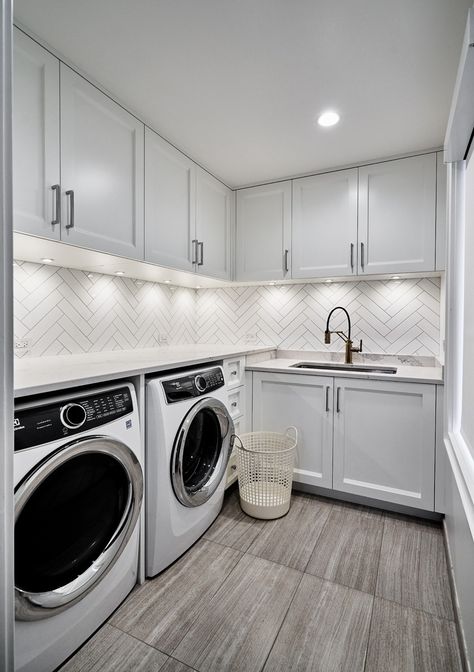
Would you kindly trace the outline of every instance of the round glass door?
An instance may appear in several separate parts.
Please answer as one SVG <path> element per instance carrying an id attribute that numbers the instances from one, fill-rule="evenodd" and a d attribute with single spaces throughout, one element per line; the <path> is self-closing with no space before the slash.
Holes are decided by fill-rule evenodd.
<path id="1" fill-rule="evenodd" d="M 16 617 L 23 620 L 31 620 L 50 616 L 84 596 L 107 572 L 115 562 L 134 529 L 140 508 L 143 491 L 143 479 L 141 469 L 137 459 L 125 444 L 100 437 L 69 444 L 50 456 L 27 476 L 18 486 L 15 496 L 15 573 Z"/>
<path id="2" fill-rule="evenodd" d="M 171 467 L 171 475 L 174 492 L 181 503 L 186 506 L 198 506 L 207 501 L 217 489 L 225 474 L 231 449 L 231 436 L 233 432 L 233 422 L 224 404 L 218 400 L 205 398 L 194 405 L 184 420 L 178 432 L 173 451 Z"/>

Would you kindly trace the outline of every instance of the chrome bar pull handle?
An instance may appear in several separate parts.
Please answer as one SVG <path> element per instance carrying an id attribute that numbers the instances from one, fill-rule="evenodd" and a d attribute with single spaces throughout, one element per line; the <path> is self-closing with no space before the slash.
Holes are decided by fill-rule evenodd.
<path id="1" fill-rule="evenodd" d="M 192 265 L 197 264 L 197 248 L 198 240 L 196 239 L 194 239 L 190 242 L 192 242 L 192 258 L 191 263 L 194 264 Z"/>
<path id="2" fill-rule="evenodd" d="M 365 268 L 365 246 L 363 242 L 361 242 L 361 267 L 363 271 Z"/>
<path id="3" fill-rule="evenodd" d="M 284 271 L 286 274 L 289 270 L 288 259 L 289 254 L 289 250 L 285 248 L 284 253 Z"/>
<path id="4" fill-rule="evenodd" d="M 54 226 L 60 224 L 61 214 L 61 190 L 59 184 L 56 184 L 51 187 L 54 195 L 53 207 L 54 211 L 54 216 L 51 221 L 51 225 Z"/>
<path id="5" fill-rule="evenodd" d="M 202 266 L 204 263 L 204 256 L 203 251 L 204 243 L 201 241 L 199 241 L 197 245 L 198 245 L 199 251 L 200 251 L 199 260 L 197 263 L 198 266 Z"/>
<path id="6" fill-rule="evenodd" d="M 69 199 L 68 218 L 68 222 L 65 228 L 68 229 L 74 228 L 74 223 L 75 225 L 74 218 L 74 190 L 67 190 L 65 193 Z"/>
<path id="7" fill-rule="evenodd" d="M 340 411 L 340 392 L 341 388 L 339 387 L 337 387 L 336 394 L 336 412 L 339 413 Z"/>
<path id="8" fill-rule="evenodd" d="M 326 391 L 325 404 L 325 408 L 326 412 L 329 412 L 329 395 L 330 387 L 328 386 L 326 386 Z"/>
<path id="9" fill-rule="evenodd" d="M 354 245 L 352 242 L 350 245 L 350 260 L 351 270 L 353 273 L 354 269 Z"/>

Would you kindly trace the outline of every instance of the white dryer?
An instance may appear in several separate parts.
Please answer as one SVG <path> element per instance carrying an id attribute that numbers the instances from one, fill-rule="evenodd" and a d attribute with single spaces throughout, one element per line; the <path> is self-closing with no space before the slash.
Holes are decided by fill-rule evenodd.
<path id="1" fill-rule="evenodd" d="M 228 401 L 222 366 L 214 366 L 153 378 L 147 381 L 146 448 L 146 576 L 153 576 L 165 569 L 188 549 L 208 528 L 221 510 L 224 494 L 226 470 L 232 447 L 234 427 L 227 405 Z"/>
<path id="2" fill-rule="evenodd" d="M 132 589 L 137 579 L 139 541 L 139 516 L 143 495 L 142 452 L 135 390 L 132 385 L 126 383 L 17 404 L 15 410 L 15 449 L 14 460 L 15 484 L 15 667 L 18 672 L 51 672 L 79 647 L 114 611 Z"/>

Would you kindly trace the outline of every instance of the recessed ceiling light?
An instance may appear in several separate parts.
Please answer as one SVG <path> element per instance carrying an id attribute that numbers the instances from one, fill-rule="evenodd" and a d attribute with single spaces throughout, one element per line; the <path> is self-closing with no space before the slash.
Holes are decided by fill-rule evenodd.
<path id="1" fill-rule="evenodd" d="M 398 280 L 401 278 L 399 277 L 401 276 L 395 275 L 390 279 L 394 280 Z"/>
<path id="2" fill-rule="evenodd" d="M 118 276 L 123 276 L 124 274 L 124 272 L 122 271 L 118 271 L 114 273 Z"/>
<path id="3" fill-rule="evenodd" d="M 51 258 L 42 258 L 41 261 L 46 264 L 52 263 L 55 260 Z"/>
<path id="4" fill-rule="evenodd" d="M 340 118 L 339 114 L 333 111 L 325 111 L 320 115 L 318 119 L 318 123 L 320 126 L 327 127 L 333 126 L 339 122 Z"/>

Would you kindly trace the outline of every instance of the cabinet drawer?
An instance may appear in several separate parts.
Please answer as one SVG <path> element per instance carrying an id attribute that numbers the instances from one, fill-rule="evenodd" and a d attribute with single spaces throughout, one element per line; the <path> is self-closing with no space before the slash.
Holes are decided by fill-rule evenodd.
<path id="1" fill-rule="evenodd" d="M 230 414 L 233 419 L 245 415 L 245 387 L 239 387 L 234 391 L 230 392 L 228 396 L 228 405 Z"/>
<path id="2" fill-rule="evenodd" d="M 230 390 L 244 384 L 245 364 L 245 357 L 240 358 L 230 359 L 224 361 L 224 372 L 227 388 Z"/>

